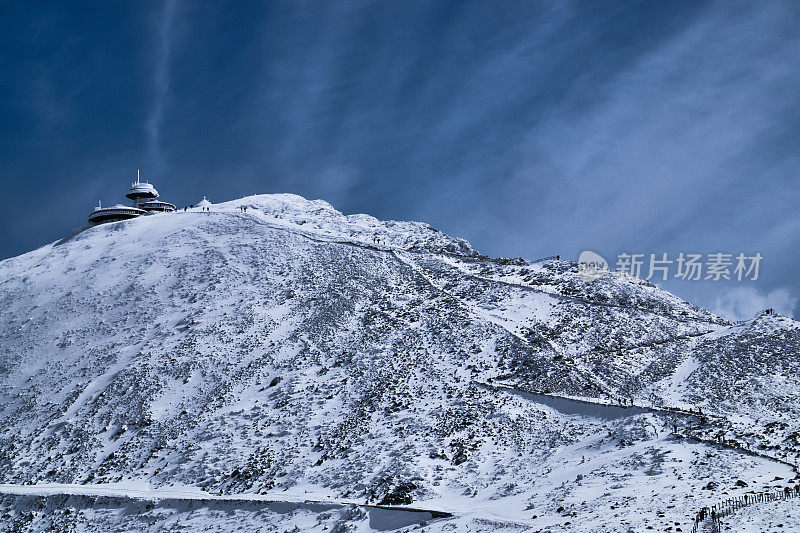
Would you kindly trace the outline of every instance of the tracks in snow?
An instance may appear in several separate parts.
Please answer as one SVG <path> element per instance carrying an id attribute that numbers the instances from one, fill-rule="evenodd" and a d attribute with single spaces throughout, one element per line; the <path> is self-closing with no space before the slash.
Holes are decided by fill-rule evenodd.
<path id="1" fill-rule="evenodd" d="M 660 316 L 684 323 L 694 323 L 698 322 L 722 326 L 726 325 L 709 319 L 695 318 L 683 318 L 664 312 L 652 309 L 601 302 L 575 296 L 571 296 L 525 284 L 510 282 L 480 275 L 467 271 L 455 264 L 451 265 L 464 276 L 475 280 L 514 288 L 548 296 L 561 301 L 570 301 L 586 305 L 634 311 L 642 313 Z M 406 264 L 413 263 L 418 270 L 423 268 L 409 260 L 401 257 L 399 253 L 436 255 L 431 252 L 405 249 L 376 243 L 371 244 L 365 241 L 351 240 L 338 236 L 308 231 L 286 225 L 274 223 L 256 215 L 243 215 L 236 213 L 226 213 L 231 216 L 246 216 L 269 228 L 298 235 L 318 243 L 352 246 L 373 251 L 391 254 Z M 451 255 L 444 252 L 443 255 Z"/>

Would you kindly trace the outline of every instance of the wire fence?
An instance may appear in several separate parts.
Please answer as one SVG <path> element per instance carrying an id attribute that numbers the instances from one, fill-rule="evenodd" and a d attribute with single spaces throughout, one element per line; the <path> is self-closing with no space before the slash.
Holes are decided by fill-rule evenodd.
<path id="1" fill-rule="evenodd" d="M 704 530 L 718 533 L 722 532 L 722 519 L 733 514 L 738 510 L 755 504 L 796 498 L 800 497 L 800 484 L 793 487 L 789 486 L 765 492 L 747 494 L 734 498 L 730 498 L 712 506 L 703 508 L 695 515 L 691 533 L 697 533 Z"/>

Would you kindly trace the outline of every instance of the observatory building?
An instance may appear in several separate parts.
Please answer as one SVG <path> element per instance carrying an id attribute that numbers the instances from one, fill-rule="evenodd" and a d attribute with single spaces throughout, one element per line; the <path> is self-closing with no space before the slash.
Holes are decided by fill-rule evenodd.
<path id="1" fill-rule="evenodd" d="M 137 178 L 125 196 L 133 201 L 133 206 L 116 205 L 104 208 L 101 203 L 89 216 L 88 221 L 93 224 L 99 224 L 135 218 L 139 216 L 155 212 L 172 212 L 177 210 L 175 205 L 157 200 L 159 194 L 152 184 L 140 181 L 139 174 L 137 170 Z"/>

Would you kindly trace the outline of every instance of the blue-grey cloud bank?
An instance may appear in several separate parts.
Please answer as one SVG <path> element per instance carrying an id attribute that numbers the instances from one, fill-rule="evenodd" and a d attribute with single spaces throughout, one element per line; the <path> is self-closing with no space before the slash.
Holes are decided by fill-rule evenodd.
<path id="1" fill-rule="evenodd" d="M 417 219 L 469 240 L 482 252 L 497 256 L 576 258 L 582 250 L 595 250 L 611 260 L 620 253 L 761 253 L 764 257 L 758 282 L 666 281 L 665 288 L 732 318 L 743 318 L 764 306 L 793 314 L 798 288 L 800 113 L 800 2 L 496 1 L 193 2 L 172 0 L 150 3 L 5 3 L 0 10 L 0 171 L 5 199 L 0 215 L 0 256 L 9 257 L 59 238 L 81 224 L 97 200 L 118 201 L 138 168 L 156 183 L 165 198 L 184 206 L 206 195 L 216 202 L 255 193 L 290 192 L 327 200 L 344 213 L 365 212 L 384 219 Z"/>

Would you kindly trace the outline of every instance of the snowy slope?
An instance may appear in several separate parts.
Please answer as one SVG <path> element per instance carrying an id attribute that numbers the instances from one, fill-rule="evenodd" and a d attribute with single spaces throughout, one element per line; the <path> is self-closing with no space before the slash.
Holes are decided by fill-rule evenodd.
<path id="1" fill-rule="evenodd" d="M 0 482 L 13 484 L 147 482 L 153 487 L 188 486 L 216 494 L 278 494 L 325 501 L 414 505 L 455 515 L 430 527 L 573 530 L 577 521 L 589 532 L 684 526 L 698 507 L 717 501 L 720 493 L 702 489 L 711 482 L 732 492 L 745 490 L 736 481 L 761 484 L 795 475 L 789 467 L 762 457 L 672 436 L 677 422 L 654 411 L 611 420 L 565 413 L 529 399 L 481 384 L 498 380 L 521 389 L 600 400 L 635 397 L 639 403 L 701 408 L 719 415 L 700 430 L 680 421 L 685 433 L 710 438 L 721 430 L 757 445 L 790 447 L 794 421 L 766 436 L 761 429 L 793 410 L 783 408 L 797 395 L 795 322 L 772 316 L 749 325 L 732 325 L 645 282 L 611 274 L 591 283 L 579 278 L 575 262 L 491 259 L 422 223 L 381 221 L 365 215 L 344 216 L 326 203 L 289 195 L 263 195 L 215 205 L 211 210 L 162 214 L 96 227 L 0 264 Z M 368 514 L 354 511 L 336 524 L 369 529 Z M 736 366 L 733 388 L 713 377 Z M 745 367 L 740 354 L 760 347 Z M 267 520 L 287 526 L 279 512 Z"/>

